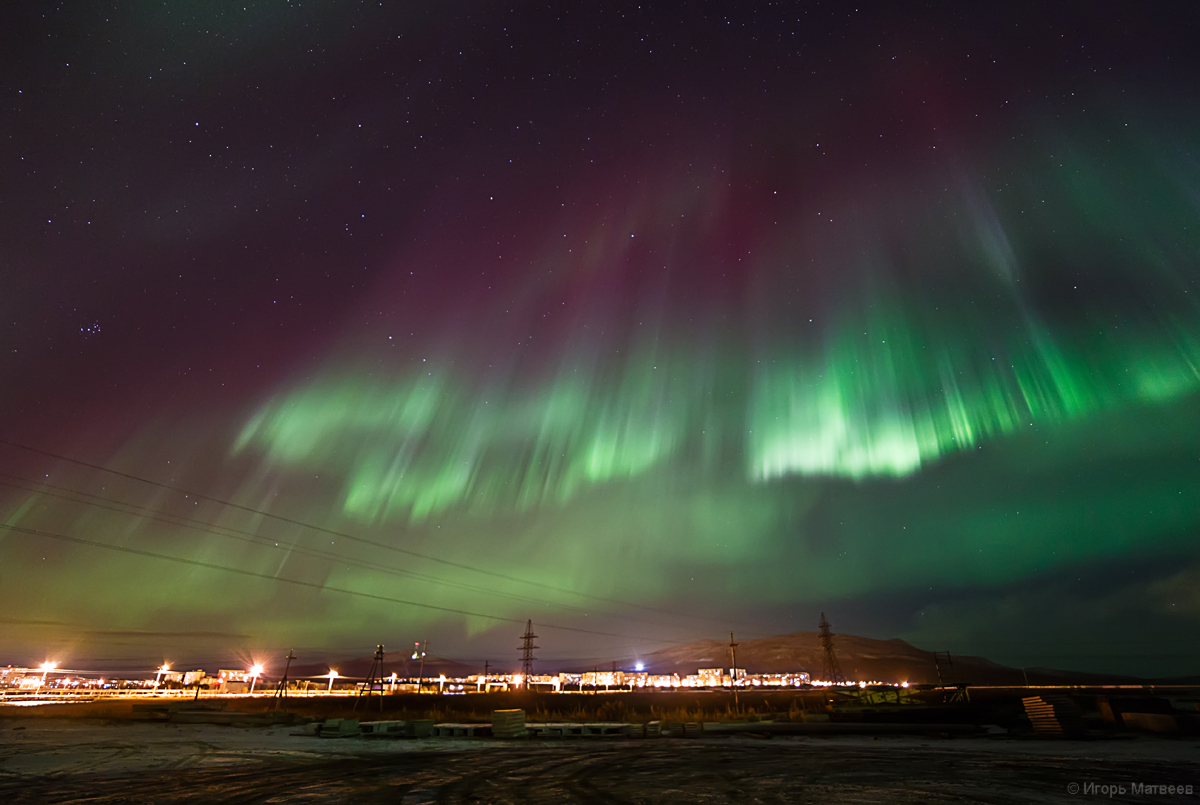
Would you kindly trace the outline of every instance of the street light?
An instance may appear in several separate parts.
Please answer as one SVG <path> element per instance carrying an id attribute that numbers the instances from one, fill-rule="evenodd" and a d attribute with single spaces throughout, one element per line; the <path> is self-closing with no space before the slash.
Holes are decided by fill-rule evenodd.
<path id="1" fill-rule="evenodd" d="M 48 661 L 41 663 L 40 668 L 43 672 L 41 680 L 39 684 L 38 690 L 45 685 L 47 674 L 57 668 L 57 663 Z"/>
<path id="2" fill-rule="evenodd" d="M 252 682 L 250 691 L 250 694 L 253 694 L 255 685 L 258 677 L 262 675 L 264 668 L 262 664 L 255 664 L 250 669 L 250 673 Z"/>
<path id="3" fill-rule="evenodd" d="M 170 671 L 170 664 L 165 663 L 157 669 L 156 679 L 154 689 L 156 692 L 159 687 L 162 675 Z"/>
<path id="4" fill-rule="evenodd" d="M 335 670 L 331 669 L 326 676 L 329 680 L 327 694 L 331 694 L 332 690 L 332 686 L 335 679 L 339 677 L 339 673 Z"/>

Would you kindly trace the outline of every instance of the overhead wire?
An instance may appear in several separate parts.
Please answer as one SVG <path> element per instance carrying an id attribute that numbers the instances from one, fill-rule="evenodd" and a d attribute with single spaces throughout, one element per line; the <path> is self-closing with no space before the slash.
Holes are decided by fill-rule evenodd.
<path id="1" fill-rule="evenodd" d="M 0 529 L 82 545 L 90 546 L 113 551 L 271 581 L 285 583 L 327 592 L 332 592 L 374 600 L 507 623 L 524 624 L 525 619 L 482 613 L 403 599 L 264 573 L 150 551 L 51 532 L 0 523 Z M 670 643 L 685 645 L 688 641 L 653 638 L 573 627 L 540 622 L 538 628 L 640 641 L 647 643 Z"/>
<path id="2" fill-rule="evenodd" d="M 306 556 L 341 562 L 364 569 L 410 578 L 426 582 L 540 605 L 560 607 L 587 614 L 582 608 L 447 580 L 384 564 L 358 559 L 322 549 L 313 548 L 293 542 L 278 542 L 269 537 L 165 512 L 157 512 L 135 505 L 55 485 L 42 484 L 47 487 L 116 504 L 111 505 L 80 499 L 1 480 L 0 485 L 28 492 L 32 494 L 54 498 L 166 524 L 269 548 L 276 548 Z M 1 471 L 0 476 L 28 480 Z"/>
<path id="3" fill-rule="evenodd" d="M 572 611 L 586 616 L 591 613 L 581 607 L 560 602 L 453 581 L 377 562 L 351 557 L 329 550 L 302 545 L 296 542 L 278 541 L 270 537 L 181 515 L 149 508 L 103 496 L 8 473 L 0 472 L 0 477 L 12 479 L 21 483 L 0 480 L 0 485 L 39 495 L 149 520 L 260 546 L 293 552 L 306 556 L 344 563 L 366 570 L 413 579 L 431 584 L 459 589 L 512 600 Z M 679 628 L 679 624 L 667 624 L 625 615 L 628 620 L 652 626 Z M 35 487 L 43 487 L 69 493 L 67 496 Z M 92 499 L 82 500 L 69 495 Z"/>
<path id="4" fill-rule="evenodd" d="M 711 623 L 711 617 L 680 612 L 623 601 L 541 582 L 534 581 L 449 560 L 309 523 L 178 487 L 16 442 L 0 437 L 0 443 L 18 449 L 160 488 L 201 500 L 359 543 L 383 550 L 391 551 L 439 564 L 512 582 L 550 590 L 615 605 Z M 741 622 L 740 626 L 751 626 Z"/>

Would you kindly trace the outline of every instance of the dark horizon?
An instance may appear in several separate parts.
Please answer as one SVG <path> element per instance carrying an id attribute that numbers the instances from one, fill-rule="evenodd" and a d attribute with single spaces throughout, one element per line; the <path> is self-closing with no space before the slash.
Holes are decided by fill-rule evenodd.
<path id="1" fill-rule="evenodd" d="M 991 662 L 987 657 L 921 649 L 898 639 L 881 641 L 850 635 L 836 635 L 835 649 L 848 683 L 869 682 L 926 686 L 968 684 L 974 686 L 1073 685 L 1092 686 L 1142 684 L 1195 684 L 1200 678 L 1196 674 L 1152 677 L 1037 666 L 1012 667 Z M 257 651 L 247 655 L 202 658 L 194 655 L 179 661 L 163 661 L 173 673 L 201 670 L 215 678 L 220 670 L 248 671 L 253 663 L 262 666 L 261 685 L 265 691 L 286 673 L 290 680 L 325 680 L 329 670 L 336 670 L 341 684 L 367 679 L 375 671 L 373 653 L 290 650 L 291 664 L 283 652 Z M 613 670 L 654 675 L 694 676 L 701 668 L 729 666 L 728 644 L 714 639 L 635 656 L 596 658 L 564 658 L 551 661 L 535 660 L 533 673 L 551 676 Z M 748 675 L 806 672 L 815 680 L 823 680 L 818 631 L 739 641 L 738 667 Z M 422 663 L 402 647 L 385 648 L 382 677 L 397 672 L 401 680 L 419 678 L 436 679 L 441 673 L 452 679 L 487 673 L 496 676 L 522 673 L 520 658 L 453 658 L 428 654 Z M 54 667 L 50 672 L 52 677 L 135 679 L 154 678 L 161 669 L 150 659 L 140 663 L 126 658 L 107 658 L 79 667 Z M 782 642 L 795 646 L 790 659 L 779 657 L 777 646 Z"/>

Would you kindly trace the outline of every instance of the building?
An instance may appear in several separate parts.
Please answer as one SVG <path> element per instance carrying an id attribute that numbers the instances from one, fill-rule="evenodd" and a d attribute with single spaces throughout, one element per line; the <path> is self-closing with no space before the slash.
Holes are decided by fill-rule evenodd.
<path id="1" fill-rule="evenodd" d="M 625 673 L 621 671 L 595 671 L 582 674 L 581 684 L 585 687 L 602 688 L 608 689 L 622 687 L 626 684 L 625 679 Z"/>
<path id="2" fill-rule="evenodd" d="M 738 684 L 750 686 L 783 687 L 797 687 L 811 684 L 810 674 L 803 672 L 797 672 L 773 674 L 755 674 L 743 676 L 739 671 Z"/>
<path id="3" fill-rule="evenodd" d="M 654 688 L 678 688 L 682 686 L 682 680 L 678 674 L 647 675 L 646 680 L 646 686 Z"/>

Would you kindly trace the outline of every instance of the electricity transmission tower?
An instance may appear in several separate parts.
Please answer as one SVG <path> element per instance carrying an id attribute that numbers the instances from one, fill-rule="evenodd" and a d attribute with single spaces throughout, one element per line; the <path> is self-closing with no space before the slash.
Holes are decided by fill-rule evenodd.
<path id="1" fill-rule="evenodd" d="M 824 612 L 822 612 L 819 627 L 819 636 L 823 651 L 823 661 L 822 674 L 825 680 L 834 684 L 840 684 L 845 682 L 845 678 L 841 670 L 835 654 L 833 636 L 830 630 L 830 625 L 827 620 Z"/>
<path id="2" fill-rule="evenodd" d="M 522 636 L 522 673 L 525 680 L 525 686 L 528 690 L 528 678 L 532 673 L 533 663 L 536 659 L 532 653 L 538 646 L 534 645 L 534 641 L 538 636 L 532 633 L 532 623 L 529 619 L 525 633 Z"/>

